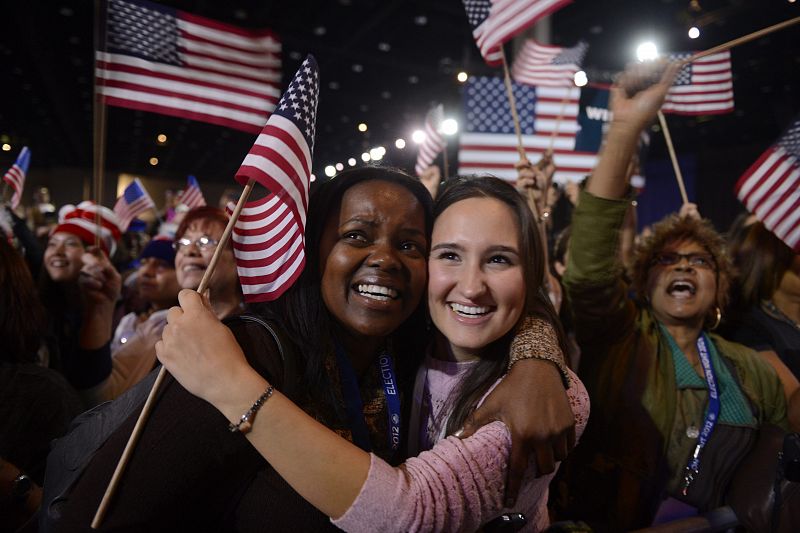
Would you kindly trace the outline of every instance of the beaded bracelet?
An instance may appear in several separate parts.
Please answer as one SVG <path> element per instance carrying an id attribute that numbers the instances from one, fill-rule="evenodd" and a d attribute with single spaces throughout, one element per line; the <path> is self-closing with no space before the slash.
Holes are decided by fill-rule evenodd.
<path id="1" fill-rule="evenodd" d="M 249 410 L 244 413 L 236 424 L 230 423 L 228 429 L 233 433 L 238 431 L 245 434 L 251 431 L 252 427 L 252 421 L 258 411 L 266 401 L 270 398 L 274 391 L 273 386 L 269 385 L 265 391 L 254 403 Z"/>
<path id="2" fill-rule="evenodd" d="M 509 372 L 516 362 L 526 359 L 533 359 L 546 360 L 555 364 L 560 371 L 565 388 L 569 388 L 569 376 L 566 370 L 566 362 L 562 351 L 559 345 L 557 333 L 550 323 L 540 318 L 527 317 L 513 339 L 510 348 L 510 355 L 508 367 Z"/>

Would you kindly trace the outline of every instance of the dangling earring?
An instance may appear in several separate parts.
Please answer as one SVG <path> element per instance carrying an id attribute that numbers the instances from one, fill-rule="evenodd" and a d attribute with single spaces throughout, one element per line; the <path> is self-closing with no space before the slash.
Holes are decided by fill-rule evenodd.
<path id="1" fill-rule="evenodd" d="M 720 325 L 722 316 L 720 307 L 716 305 L 715 310 L 715 320 L 712 326 L 709 327 L 709 331 L 713 331 L 714 330 Z"/>

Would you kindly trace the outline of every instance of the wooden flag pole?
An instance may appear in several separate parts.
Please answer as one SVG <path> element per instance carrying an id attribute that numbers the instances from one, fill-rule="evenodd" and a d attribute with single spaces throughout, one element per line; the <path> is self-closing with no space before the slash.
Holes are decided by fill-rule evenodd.
<path id="1" fill-rule="evenodd" d="M 800 23 L 800 16 L 799 16 L 768 27 L 727 42 L 702 52 L 693 55 L 682 62 L 683 64 L 690 63 L 704 57 L 717 53 L 728 50 L 734 47 L 751 41 L 774 32 L 796 24 Z"/>
<path id="2" fill-rule="evenodd" d="M 565 95 L 561 102 L 560 110 L 557 119 L 556 124 L 551 134 L 549 141 L 548 150 L 552 151 L 554 146 L 554 142 L 556 137 L 562 121 L 565 110 L 566 104 L 569 98 L 569 94 Z"/>
<path id="3" fill-rule="evenodd" d="M 674 148 L 671 137 L 664 114 L 659 110 L 657 114 L 666 142 L 673 167 L 680 191 L 681 196 L 684 204 L 690 203 L 689 202 L 681 172 Z"/>
<path id="4" fill-rule="evenodd" d="M 448 147 L 445 139 L 445 144 L 442 151 L 443 159 L 443 167 L 444 173 L 441 180 L 445 181 L 448 179 L 449 175 L 448 162 L 448 158 L 447 153 Z"/>
<path id="5" fill-rule="evenodd" d="M 135 448 L 149 416 L 159 389 L 167 373 L 166 369 L 162 366 L 152 387 L 145 403 L 105 492 L 91 524 L 92 530 L 100 527 L 126 467 Z M 202 295 L 206 290 L 221 255 L 226 246 L 234 226 L 254 187 L 255 181 L 251 178 L 244 188 L 220 239 L 198 287 L 197 292 Z"/>
<path id="6" fill-rule="evenodd" d="M 501 47 L 501 55 L 504 74 L 504 82 L 510 107 L 517 140 L 517 148 L 521 159 L 526 159 L 526 156 L 523 143 L 520 123 L 516 108 L 515 98 L 513 94 L 513 90 L 504 50 Z"/>
<path id="7" fill-rule="evenodd" d="M 95 220 L 96 228 L 94 245 L 99 248 L 100 244 L 102 225 L 102 216 L 100 206 L 102 206 L 105 159 L 106 121 L 106 108 L 99 90 L 96 72 L 94 76 L 93 127 L 93 194 L 96 206 Z M 95 0 L 94 37 L 95 50 L 105 50 L 106 38 L 105 26 L 102 20 L 103 11 L 100 0 Z"/>

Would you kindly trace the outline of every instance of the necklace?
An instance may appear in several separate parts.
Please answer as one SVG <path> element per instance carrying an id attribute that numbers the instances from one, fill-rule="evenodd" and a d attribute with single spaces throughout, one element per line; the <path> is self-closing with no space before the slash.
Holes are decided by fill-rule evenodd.
<path id="1" fill-rule="evenodd" d="M 800 325 L 789 317 L 782 311 L 770 300 L 765 300 L 764 305 L 769 312 L 775 317 L 793 326 L 800 331 Z"/>

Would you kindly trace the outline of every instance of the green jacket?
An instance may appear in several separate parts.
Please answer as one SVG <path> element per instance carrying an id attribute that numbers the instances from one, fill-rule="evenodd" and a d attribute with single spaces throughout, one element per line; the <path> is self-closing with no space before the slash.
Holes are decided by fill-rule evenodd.
<path id="1" fill-rule="evenodd" d="M 680 464 L 686 465 L 695 443 L 694 438 L 670 439 L 678 405 L 678 396 L 672 352 L 649 308 L 639 308 L 630 297 L 617 256 L 619 233 L 629 200 L 606 200 L 582 191 L 578 208 L 574 212 L 567 270 L 564 283 L 574 316 L 577 340 L 581 348 L 579 375 L 589 392 L 592 403 L 592 414 L 585 433 L 565 469 L 569 488 L 567 511 L 569 518 L 586 520 L 594 525 L 602 524 L 614 531 L 648 526 Z M 747 347 L 709 335 L 749 402 L 758 424 L 768 422 L 786 428 L 786 404 L 782 387 L 774 370 Z"/>

